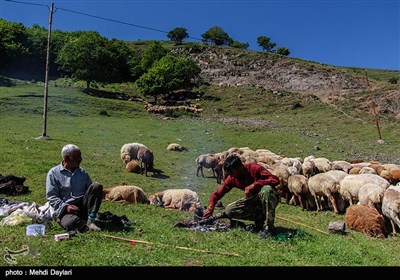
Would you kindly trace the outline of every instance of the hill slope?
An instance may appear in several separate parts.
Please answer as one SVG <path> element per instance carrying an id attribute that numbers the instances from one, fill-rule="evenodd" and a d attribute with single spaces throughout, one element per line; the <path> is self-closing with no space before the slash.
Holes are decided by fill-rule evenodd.
<path id="1" fill-rule="evenodd" d="M 247 87 L 296 93 L 307 96 L 311 95 L 315 96 L 323 102 L 335 107 L 339 106 L 338 101 L 345 99 L 351 99 L 360 111 L 371 108 L 371 100 L 369 95 L 374 96 L 378 114 L 379 113 L 400 118 L 400 92 L 398 84 L 388 84 L 387 77 L 400 78 L 400 71 L 370 70 L 369 87 L 363 69 L 338 67 L 282 56 L 270 53 L 212 46 L 192 45 L 175 46 L 171 49 L 174 53 L 190 57 L 198 62 L 202 68 L 201 75 L 208 82 L 222 86 Z M 387 78 L 381 81 L 382 77 Z"/>

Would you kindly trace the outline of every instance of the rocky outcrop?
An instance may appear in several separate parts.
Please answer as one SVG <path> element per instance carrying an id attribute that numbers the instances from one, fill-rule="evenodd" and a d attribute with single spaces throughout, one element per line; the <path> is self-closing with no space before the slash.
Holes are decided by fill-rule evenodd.
<path id="1" fill-rule="evenodd" d="M 199 63 L 201 67 L 201 76 L 209 81 L 210 83 L 229 86 L 252 86 L 275 90 L 283 90 L 292 92 L 325 93 L 333 92 L 338 93 L 361 91 L 368 89 L 365 78 L 361 76 L 352 75 L 342 69 L 316 63 L 269 53 L 211 46 L 182 46 L 173 48 L 174 53 L 190 57 Z"/>

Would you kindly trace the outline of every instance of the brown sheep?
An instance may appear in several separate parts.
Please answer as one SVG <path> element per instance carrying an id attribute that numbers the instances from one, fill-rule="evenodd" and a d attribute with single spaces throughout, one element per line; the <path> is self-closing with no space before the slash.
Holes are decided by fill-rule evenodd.
<path id="1" fill-rule="evenodd" d="M 135 204 L 140 203 L 145 204 L 149 204 L 150 202 L 146 195 L 142 189 L 136 186 L 128 185 L 119 185 L 121 186 L 117 186 L 107 189 L 103 189 L 103 198 L 107 200 L 109 200 L 113 202 L 124 203 L 133 203 Z"/>
<path id="2" fill-rule="evenodd" d="M 148 171 L 152 171 L 154 176 L 154 156 L 152 151 L 146 147 L 140 147 L 137 154 L 137 158 L 142 169 L 142 174 L 145 173 L 145 176 L 149 176 L 147 174 Z"/>
<path id="3" fill-rule="evenodd" d="M 386 237 L 385 223 L 383 217 L 379 214 L 377 210 L 363 205 L 352 205 L 347 208 L 345 216 L 345 222 L 348 227 L 353 230 L 361 232 L 367 234 L 368 236 L 382 238 Z"/>
<path id="4" fill-rule="evenodd" d="M 136 160 L 132 160 L 126 164 L 125 169 L 128 172 L 130 172 L 138 174 L 142 174 L 142 169 L 139 164 Z"/>
<path id="5" fill-rule="evenodd" d="M 224 170 L 223 167 L 225 160 L 223 159 L 219 161 L 217 165 L 214 169 L 216 175 L 217 183 L 220 184 L 221 184 L 222 181 L 226 179 L 227 175 Z"/>

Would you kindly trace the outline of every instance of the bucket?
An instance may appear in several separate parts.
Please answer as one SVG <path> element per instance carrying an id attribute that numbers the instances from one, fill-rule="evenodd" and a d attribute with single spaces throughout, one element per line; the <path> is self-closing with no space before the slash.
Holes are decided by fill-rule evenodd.
<path id="1" fill-rule="evenodd" d="M 41 224 L 30 224 L 32 225 L 28 225 L 26 229 L 26 235 L 29 236 L 43 236 L 45 233 L 45 225 Z"/>

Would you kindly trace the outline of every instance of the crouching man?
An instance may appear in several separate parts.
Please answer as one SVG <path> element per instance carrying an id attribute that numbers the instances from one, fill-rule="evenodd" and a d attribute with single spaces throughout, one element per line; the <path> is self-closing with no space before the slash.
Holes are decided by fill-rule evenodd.
<path id="1" fill-rule="evenodd" d="M 61 152 L 62 162 L 58 165 L 51 168 L 46 177 L 46 199 L 54 210 L 58 223 L 67 231 L 76 230 L 83 231 L 87 230 L 94 231 L 102 230 L 96 226 L 95 221 L 96 216 L 101 204 L 103 196 L 103 186 L 97 183 L 93 183 L 89 175 L 80 165 L 82 158 L 80 149 L 76 145 L 68 144 L 63 147 Z"/>
<path id="2" fill-rule="evenodd" d="M 280 199 L 274 187 L 280 184 L 279 178 L 271 173 L 262 166 L 256 163 L 243 164 L 238 155 L 230 155 L 225 160 L 223 168 L 228 176 L 222 184 L 211 194 L 208 206 L 203 215 L 203 219 L 211 216 L 214 210 L 215 204 L 227 193 L 234 187 L 238 188 L 244 191 L 245 197 L 227 205 L 224 211 L 226 216 L 231 219 L 236 219 L 251 220 L 255 222 L 255 226 L 260 238 L 267 238 L 276 235 L 274 223 L 275 219 L 275 209 Z"/>

